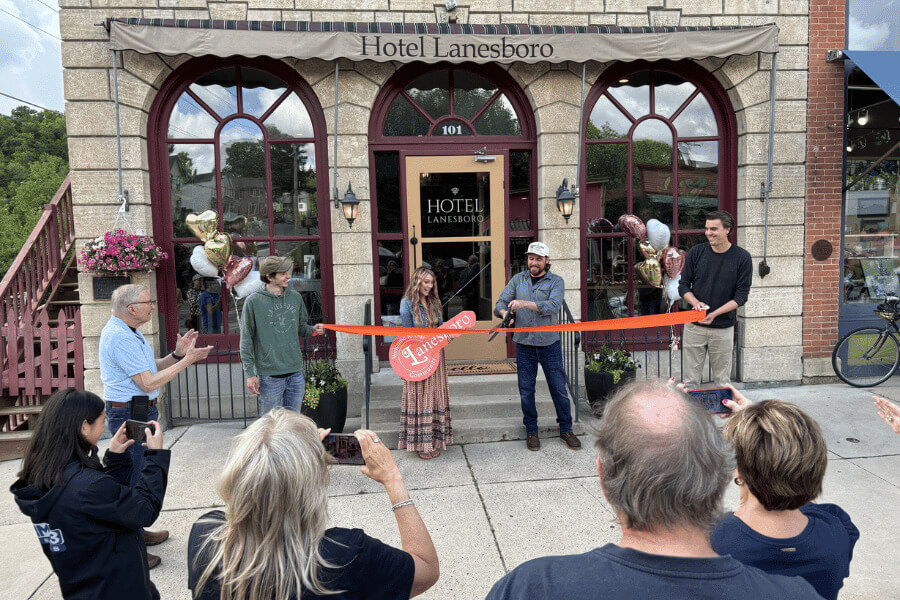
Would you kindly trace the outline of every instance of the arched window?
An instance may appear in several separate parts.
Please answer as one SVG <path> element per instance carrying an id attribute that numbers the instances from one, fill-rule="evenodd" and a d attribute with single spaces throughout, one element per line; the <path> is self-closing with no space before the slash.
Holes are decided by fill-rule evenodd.
<path id="1" fill-rule="evenodd" d="M 383 120 L 382 135 L 386 137 L 423 137 L 522 136 L 522 131 L 516 111 L 507 95 L 500 90 L 498 85 L 471 71 L 452 67 L 424 73 L 400 89 L 391 103 Z"/>
<path id="2" fill-rule="evenodd" d="M 194 327 L 204 335 L 236 337 L 239 333 L 238 308 L 220 284 L 211 278 L 198 278 L 190 263 L 190 255 L 199 243 L 185 223 L 186 216 L 212 210 L 218 214 L 218 230 L 231 234 L 234 254 L 259 258 L 272 254 L 294 258 L 292 286 L 304 295 L 312 323 L 320 322 L 332 312 L 330 240 L 323 115 L 314 95 L 296 73 L 277 61 L 212 61 L 201 59 L 177 70 L 162 89 L 151 113 L 150 136 L 156 147 L 151 173 L 154 192 L 154 234 L 170 255 L 157 281 L 167 316 L 166 327 L 171 344 L 176 333 Z"/>
<path id="3" fill-rule="evenodd" d="M 706 241 L 703 232 L 706 212 L 720 208 L 735 212 L 735 136 L 734 115 L 724 91 L 707 72 L 692 63 L 663 63 L 622 65 L 608 70 L 588 95 L 586 110 L 582 222 L 585 275 L 583 314 L 591 320 L 666 312 L 666 303 L 661 290 L 646 283 L 634 271 L 634 264 L 643 260 L 635 242 L 615 226 L 621 214 L 635 214 L 645 222 L 654 218 L 669 226 L 672 232 L 671 245 L 687 250 L 696 243 Z"/>

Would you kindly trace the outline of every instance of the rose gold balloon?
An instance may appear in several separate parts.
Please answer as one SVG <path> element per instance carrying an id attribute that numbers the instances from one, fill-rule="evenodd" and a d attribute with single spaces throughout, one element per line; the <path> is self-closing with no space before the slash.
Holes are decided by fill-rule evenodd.
<path id="1" fill-rule="evenodd" d="M 683 268 L 686 256 L 685 251 L 670 246 L 663 250 L 662 255 L 662 264 L 667 275 L 672 279 L 676 278 L 679 275 Z"/>
<path id="2" fill-rule="evenodd" d="M 641 219 L 633 215 L 621 215 L 618 220 L 618 227 L 629 235 L 639 240 L 648 238 L 646 228 Z"/>
<path id="3" fill-rule="evenodd" d="M 243 280 L 253 268 L 253 261 L 249 258 L 232 256 L 225 265 L 222 270 L 223 277 L 225 282 L 228 287 L 232 288 Z"/>
<path id="4" fill-rule="evenodd" d="M 655 259 L 649 259 L 634 266 L 643 280 L 647 283 L 655 287 L 662 288 L 662 270 L 659 262 Z"/>

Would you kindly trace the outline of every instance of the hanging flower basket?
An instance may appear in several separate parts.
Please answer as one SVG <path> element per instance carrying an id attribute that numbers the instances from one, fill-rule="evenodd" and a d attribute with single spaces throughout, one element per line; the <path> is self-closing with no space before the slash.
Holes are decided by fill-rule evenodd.
<path id="1" fill-rule="evenodd" d="M 167 258 L 167 254 L 149 236 L 133 235 L 121 229 L 117 229 L 108 232 L 86 243 L 78 263 L 85 272 L 101 275 L 120 275 L 138 271 L 150 271 L 155 270 L 163 259 Z"/>

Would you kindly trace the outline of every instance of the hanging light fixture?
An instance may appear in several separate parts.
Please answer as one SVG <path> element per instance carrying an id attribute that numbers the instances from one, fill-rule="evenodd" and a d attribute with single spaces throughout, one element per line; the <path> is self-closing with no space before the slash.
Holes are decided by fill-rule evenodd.
<path id="1" fill-rule="evenodd" d="M 854 146 L 852 142 L 848 142 L 847 147 L 846 145 L 846 150 L 848 153 L 853 151 L 854 150 Z"/>
<path id="2" fill-rule="evenodd" d="M 562 183 L 556 193 L 556 197 L 557 207 L 560 213 L 564 218 L 567 224 L 573 212 L 575 201 L 575 197 L 568 187 L 568 183 L 567 178 L 564 178 Z"/>
<path id="3" fill-rule="evenodd" d="M 347 219 L 349 227 L 352 228 L 352 224 L 358 216 L 358 208 L 359 202 L 356 197 L 354 192 L 352 190 L 352 184 L 348 182 L 348 188 L 341 201 L 341 206 L 343 210 L 345 218 Z"/>
<path id="4" fill-rule="evenodd" d="M 865 126 L 869 121 L 869 113 L 867 109 L 861 110 L 857 119 L 857 123 L 861 126 Z"/>

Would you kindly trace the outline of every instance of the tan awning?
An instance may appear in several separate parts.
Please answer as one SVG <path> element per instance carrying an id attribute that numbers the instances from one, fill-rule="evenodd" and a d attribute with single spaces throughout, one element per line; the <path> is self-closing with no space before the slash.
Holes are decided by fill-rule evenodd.
<path id="1" fill-rule="evenodd" d="M 435 63 L 439 62 L 512 63 L 660 60 L 697 59 L 778 52 L 778 27 L 773 24 L 749 27 L 648 27 L 492 25 L 244 21 L 145 19 L 114 19 L 109 21 L 111 42 L 113 50 L 131 50 L 146 54 L 205 56 L 234 56 L 336 60 L 337 59 Z"/>

